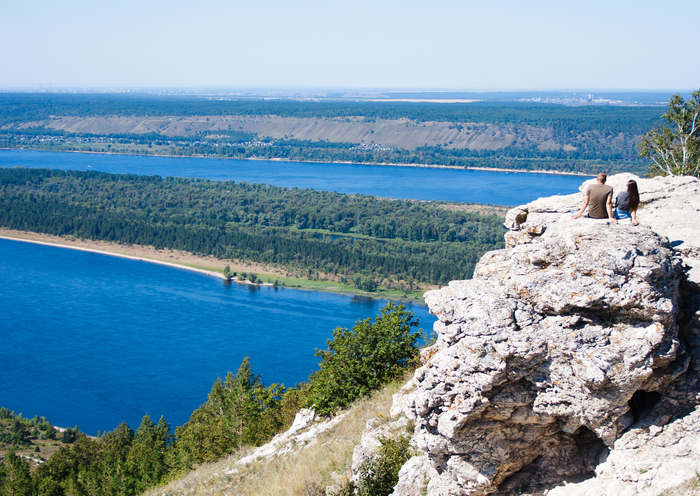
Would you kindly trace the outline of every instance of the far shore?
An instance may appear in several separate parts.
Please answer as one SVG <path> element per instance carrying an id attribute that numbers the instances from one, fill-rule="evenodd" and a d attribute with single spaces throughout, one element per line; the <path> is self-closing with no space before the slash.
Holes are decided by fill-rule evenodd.
<path id="1" fill-rule="evenodd" d="M 415 164 L 376 162 L 326 161 L 303 161 L 284 158 L 265 158 L 251 157 L 245 158 L 223 157 L 214 157 L 206 155 L 190 155 L 186 156 L 176 155 L 172 155 L 129 153 L 122 153 L 79 150 L 48 150 L 29 148 L 12 148 L 0 147 L 0 150 L 18 150 L 48 152 L 73 153 L 98 154 L 111 155 L 127 155 L 157 157 L 182 158 L 209 158 L 227 160 L 275 161 L 281 161 L 303 163 L 320 163 L 339 164 L 405 167 L 428 168 L 443 169 L 466 170 L 477 170 L 497 172 L 539 174 L 547 174 L 582 177 L 594 177 L 596 174 L 591 174 L 576 172 L 566 172 L 551 170 L 527 170 L 500 168 L 480 167 L 467 167 L 436 164 Z"/>
<path id="2" fill-rule="evenodd" d="M 86 252 L 108 255 L 131 260 L 148 262 L 171 267 L 189 270 L 224 280 L 223 267 L 228 264 L 232 272 L 253 272 L 258 275 L 275 276 L 282 276 L 282 271 L 274 268 L 267 268 L 260 264 L 249 264 L 218 260 L 212 257 L 200 257 L 184 252 L 173 250 L 156 250 L 152 247 L 136 245 L 131 246 L 108 242 L 85 240 L 76 238 L 56 236 L 26 231 L 22 231 L 0 228 L 0 238 L 37 244 L 71 249 Z M 218 270 L 220 264 L 222 272 L 203 268 L 208 266 Z M 174 258 L 178 261 L 169 261 L 165 258 Z M 259 285 L 273 285 L 268 283 L 255 283 Z"/>
<path id="3" fill-rule="evenodd" d="M 199 256 L 186 252 L 167 249 L 156 250 L 153 246 L 127 245 L 112 242 L 88 240 L 78 238 L 57 236 L 33 232 L 0 228 L 0 238 L 62 248 L 113 256 L 136 261 L 142 261 L 195 272 L 227 281 L 223 273 L 225 265 L 229 266 L 231 273 L 253 273 L 260 277 L 264 276 L 269 281 L 252 283 L 250 280 L 233 277 L 230 281 L 241 284 L 253 284 L 257 286 L 274 286 L 271 280 L 279 280 L 282 287 L 347 294 L 351 294 L 423 303 L 423 300 L 416 295 L 398 299 L 395 295 L 368 293 L 336 283 L 322 285 L 316 284 L 312 281 L 290 278 L 284 269 L 258 263 L 233 260 L 220 260 L 211 256 Z M 436 288 L 434 285 L 429 285 L 420 292 Z M 287 283 L 292 279 L 292 284 Z"/>

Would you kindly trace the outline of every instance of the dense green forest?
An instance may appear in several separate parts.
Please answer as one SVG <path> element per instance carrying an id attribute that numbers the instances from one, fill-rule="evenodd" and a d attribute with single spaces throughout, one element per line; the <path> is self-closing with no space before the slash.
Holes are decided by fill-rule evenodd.
<path id="1" fill-rule="evenodd" d="M 313 102 L 282 100 L 263 101 L 190 98 L 146 95 L 14 94 L 0 94 L 0 125 L 41 120 L 54 116 L 200 116 L 223 115 L 275 115 L 283 117 L 315 117 L 338 118 L 360 116 L 377 119 L 410 119 L 419 122 L 429 121 L 543 125 L 551 126 L 562 133 L 581 133 L 585 131 L 598 130 L 611 134 L 626 132 L 637 134 L 645 132 L 659 119 L 664 109 L 656 107 L 633 107 L 599 106 L 568 107 L 554 104 L 475 102 L 467 104 L 452 104 L 397 102 Z"/>
<path id="2" fill-rule="evenodd" d="M 27 455 L 17 455 L 25 440 L 53 439 L 58 437 L 53 427 L 42 417 L 26 420 L 4 408 L 0 408 L 0 426 L 8 425 L 13 437 L 0 466 L 0 496 L 117 496 L 134 495 L 180 476 L 198 464 L 217 460 L 243 447 L 260 445 L 291 425 L 297 412 L 304 406 L 316 408 L 319 413 L 328 415 L 398 378 L 418 364 L 419 340 L 425 339 L 413 314 L 400 305 L 389 302 L 372 323 L 370 318 L 357 322 L 352 330 L 336 328 L 326 350 L 316 350 L 321 360 L 320 369 L 309 377 L 309 381 L 289 389 L 278 383 L 267 386 L 254 374 L 249 359 L 245 358 L 235 374 L 229 372 L 225 378 L 216 380 L 205 402 L 191 414 L 188 422 L 172 431 L 170 424 L 162 418 L 156 423 L 146 414 L 135 431 L 123 422 L 112 431 L 93 437 L 85 436 L 77 428 L 63 431 L 64 444 L 46 460 L 30 457 L 36 469 L 31 473 Z M 395 451 L 384 453 L 393 445 L 384 443 L 385 447 L 363 472 L 360 494 L 379 496 L 391 493 L 399 468 L 411 453 L 403 447 L 403 458 L 397 461 Z M 345 487 L 345 494 L 356 494 L 351 483 Z M 362 486 L 383 488 L 369 492 L 362 490 Z M 383 467 L 381 471 L 369 469 Z"/>
<path id="3" fill-rule="evenodd" d="M 441 165 L 456 167 L 480 167 L 522 170 L 549 170 L 592 174 L 603 171 L 610 173 L 628 171 L 641 174 L 647 171 L 648 163 L 638 157 L 638 140 L 658 122 L 663 109 L 658 107 L 588 106 L 573 107 L 553 104 L 478 102 L 459 104 L 392 102 L 305 102 L 285 100 L 264 101 L 182 98 L 146 95 L 0 94 L 0 147 L 50 150 L 106 152 L 235 158 L 283 159 L 305 161 Z M 141 134 L 97 134 L 65 132 L 46 127 L 41 123 L 57 116 L 72 117 L 138 117 L 273 116 L 302 119 L 328 119 L 332 121 L 374 123 L 379 120 L 408 120 L 414 125 L 433 122 L 448 123 L 456 130 L 470 129 L 473 133 L 485 133 L 481 138 L 488 140 L 492 131 L 485 128 L 495 124 L 493 132 L 510 135 L 515 140 L 509 145 L 485 144 L 456 148 L 444 143 L 406 148 L 380 146 L 373 143 L 342 142 L 320 139 L 270 138 L 263 133 L 223 130 L 173 136 L 153 131 Z"/>
<path id="4" fill-rule="evenodd" d="M 363 195 L 352 195 L 254 184 L 152 176 L 118 175 L 89 171 L 66 171 L 14 168 L 0 170 L 0 226 L 49 234 L 181 250 L 202 255 L 213 255 L 221 259 L 237 259 L 305 270 L 309 276 L 320 273 L 333 276 L 371 292 L 380 284 L 397 286 L 401 280 L 435 284 L 471 277 L 474 266 L 484 252 L 503 247 L 503 220 L 496 216 L 448 210 L 433 202 L 382 199 Z"/>

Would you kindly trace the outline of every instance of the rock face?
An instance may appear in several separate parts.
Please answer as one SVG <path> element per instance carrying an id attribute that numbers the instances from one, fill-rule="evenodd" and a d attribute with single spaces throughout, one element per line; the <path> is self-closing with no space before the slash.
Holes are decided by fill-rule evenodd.
<path id="1" fill-rule="evenodd" d="M 570 212 L 583 202 L 583 194 L 543 199 L 511 210 L 506 216 L 506 249 L 488 253 L 479 261 L 472 280 L 451 282 L 447 287 L 426 293 L 425 300 L 439 320 L 435 325 L 436 343 L 422 352 L 423 365 L 394 400 L 393 415 L 404 415 L 416 423 L 412 442 L 423 454 L 410 460 L 403 468 L 394 495 L 472 495 L 526 493 L 543 494 L 567 483 L 565 494 L 607 494 L 601 488 L 620 478 L 628 457 L 639 457 L 653 438 L 658 448 L 646 451 L 654 457 L 683 437 L 685 445 L 677 451 L 690 460 L 687 472 L 700 461 L 700 423 L 693 412 L 698 400 L 695 372 L 700 364 L 700 301 L 695 270 L 700 253 L 700 197 L 696 178 L 639 179 L 624 173 L 608 180 L 617 193 L 631 177 L 638 181 L 643 206 L 638 213 L 641 226 L 590 219 L 572 220 Z M 613 494 L 624 494 L 623 487 L 669 487 L 670 482 L 653 485 L 654 477 L 628 477 Z M 637 468 L 637 475 L 659 469 L 665 463 L 647 461 L 651 468 Z"/>

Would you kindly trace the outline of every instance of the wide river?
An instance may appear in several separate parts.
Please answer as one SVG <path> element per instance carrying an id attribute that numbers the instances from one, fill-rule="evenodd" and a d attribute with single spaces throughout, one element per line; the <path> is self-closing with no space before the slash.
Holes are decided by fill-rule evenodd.
<path id="1" fill-rule="evenodd" d="M 0 150 L 0 167 L 20 167 L 84 170 L 97 170 L 112 173 L 185 177 L 197 177 L 206 179 L 243 181 L 289 187 L 307 188 L 345 193 L 358 193 L 388 198 L 400 198 L 424 200 L 438 200 L 513 206 L 521 205 L 542 197 L 575 193 L 586 177 L 546 174 L 495 172 L 495 171 L 344 164 L 312 163 L 277 161 L 166 157 Z"/>
<path id="2" fill-rule="evenodd" d="M 162 416 L 175 427 L 187 421 L 190 413 L 204 401 L 214 379 L 236 369 L 245 355 L 250 357 L 254 372 L 267 384 L 279 381 L 289 386 L 304 380 L 317 366 L 316 348 L 324 348 L 335 327 L 349 327 L 359 319 L 374 317 L 386 302 L 343 295 L 296 290 L 226 285 L 219 279 L 179 269 L 91 253 L 0 239 L 0 404 L 25 416 L 44 415 L 53 424 L 66 427 L 76 425 L 89 434 L 113 429 L 123 420 L 135 428 L 146 412 L 156 419 Z M 1 150 L 0 167 L 20 166 L 225 179 L 400 198 L 429 199 L 510 205 L 524 204 L 541 196 L 574 193 L 585 178 L 567 176 L 382 166 L 103 155 Z M 410 305 L 423 329 L 430 330 L 435 320 L 423 305 Z"/>

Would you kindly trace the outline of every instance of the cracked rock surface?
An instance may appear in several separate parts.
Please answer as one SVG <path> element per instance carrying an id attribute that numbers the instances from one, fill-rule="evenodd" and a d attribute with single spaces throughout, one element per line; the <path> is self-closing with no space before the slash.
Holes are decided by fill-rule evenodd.
<path id="1" fill-rule="evenodd" d="M 395 398 L 392 414 L 405 416 L 416 423 L 412 443 L 422 452 L 403 467 L 394 495 L 577 494 L 606 494 L 595 481 L 620 481 L 621 486 L 610 494 L 655 487 L 661 491 L 690 479 L 700 459 L 700 426 L 695 409 L 697 401 L 696 371 L 700 362 L 700 302 L 695 265 L 700 256 L 700 230 L 693 226 L 700 218 L 700 197 L 697 178 L 640 179 L 623 173 L 608 180 L 617 194 L 631 177 L 638 181 L 643 205 L 638 214 L 640 225 L 571 217 L 570 210 L 579 208 L 584 194 L 552 197 L 510 210 L 506 217 L 506 249 L 485 254 L 477 266 L 472 280 L 458 281 L 424 295 L 431 312 L 438 317 L 436 343 L 422 352 L 423 365 Z M 677 468 L 673 481 L 656 478 L 665 463 Z M 687 462 L 682 470 L 676 462 L 684 456 Z M 626 467 L 629 456 L 639 462 Z"/>

